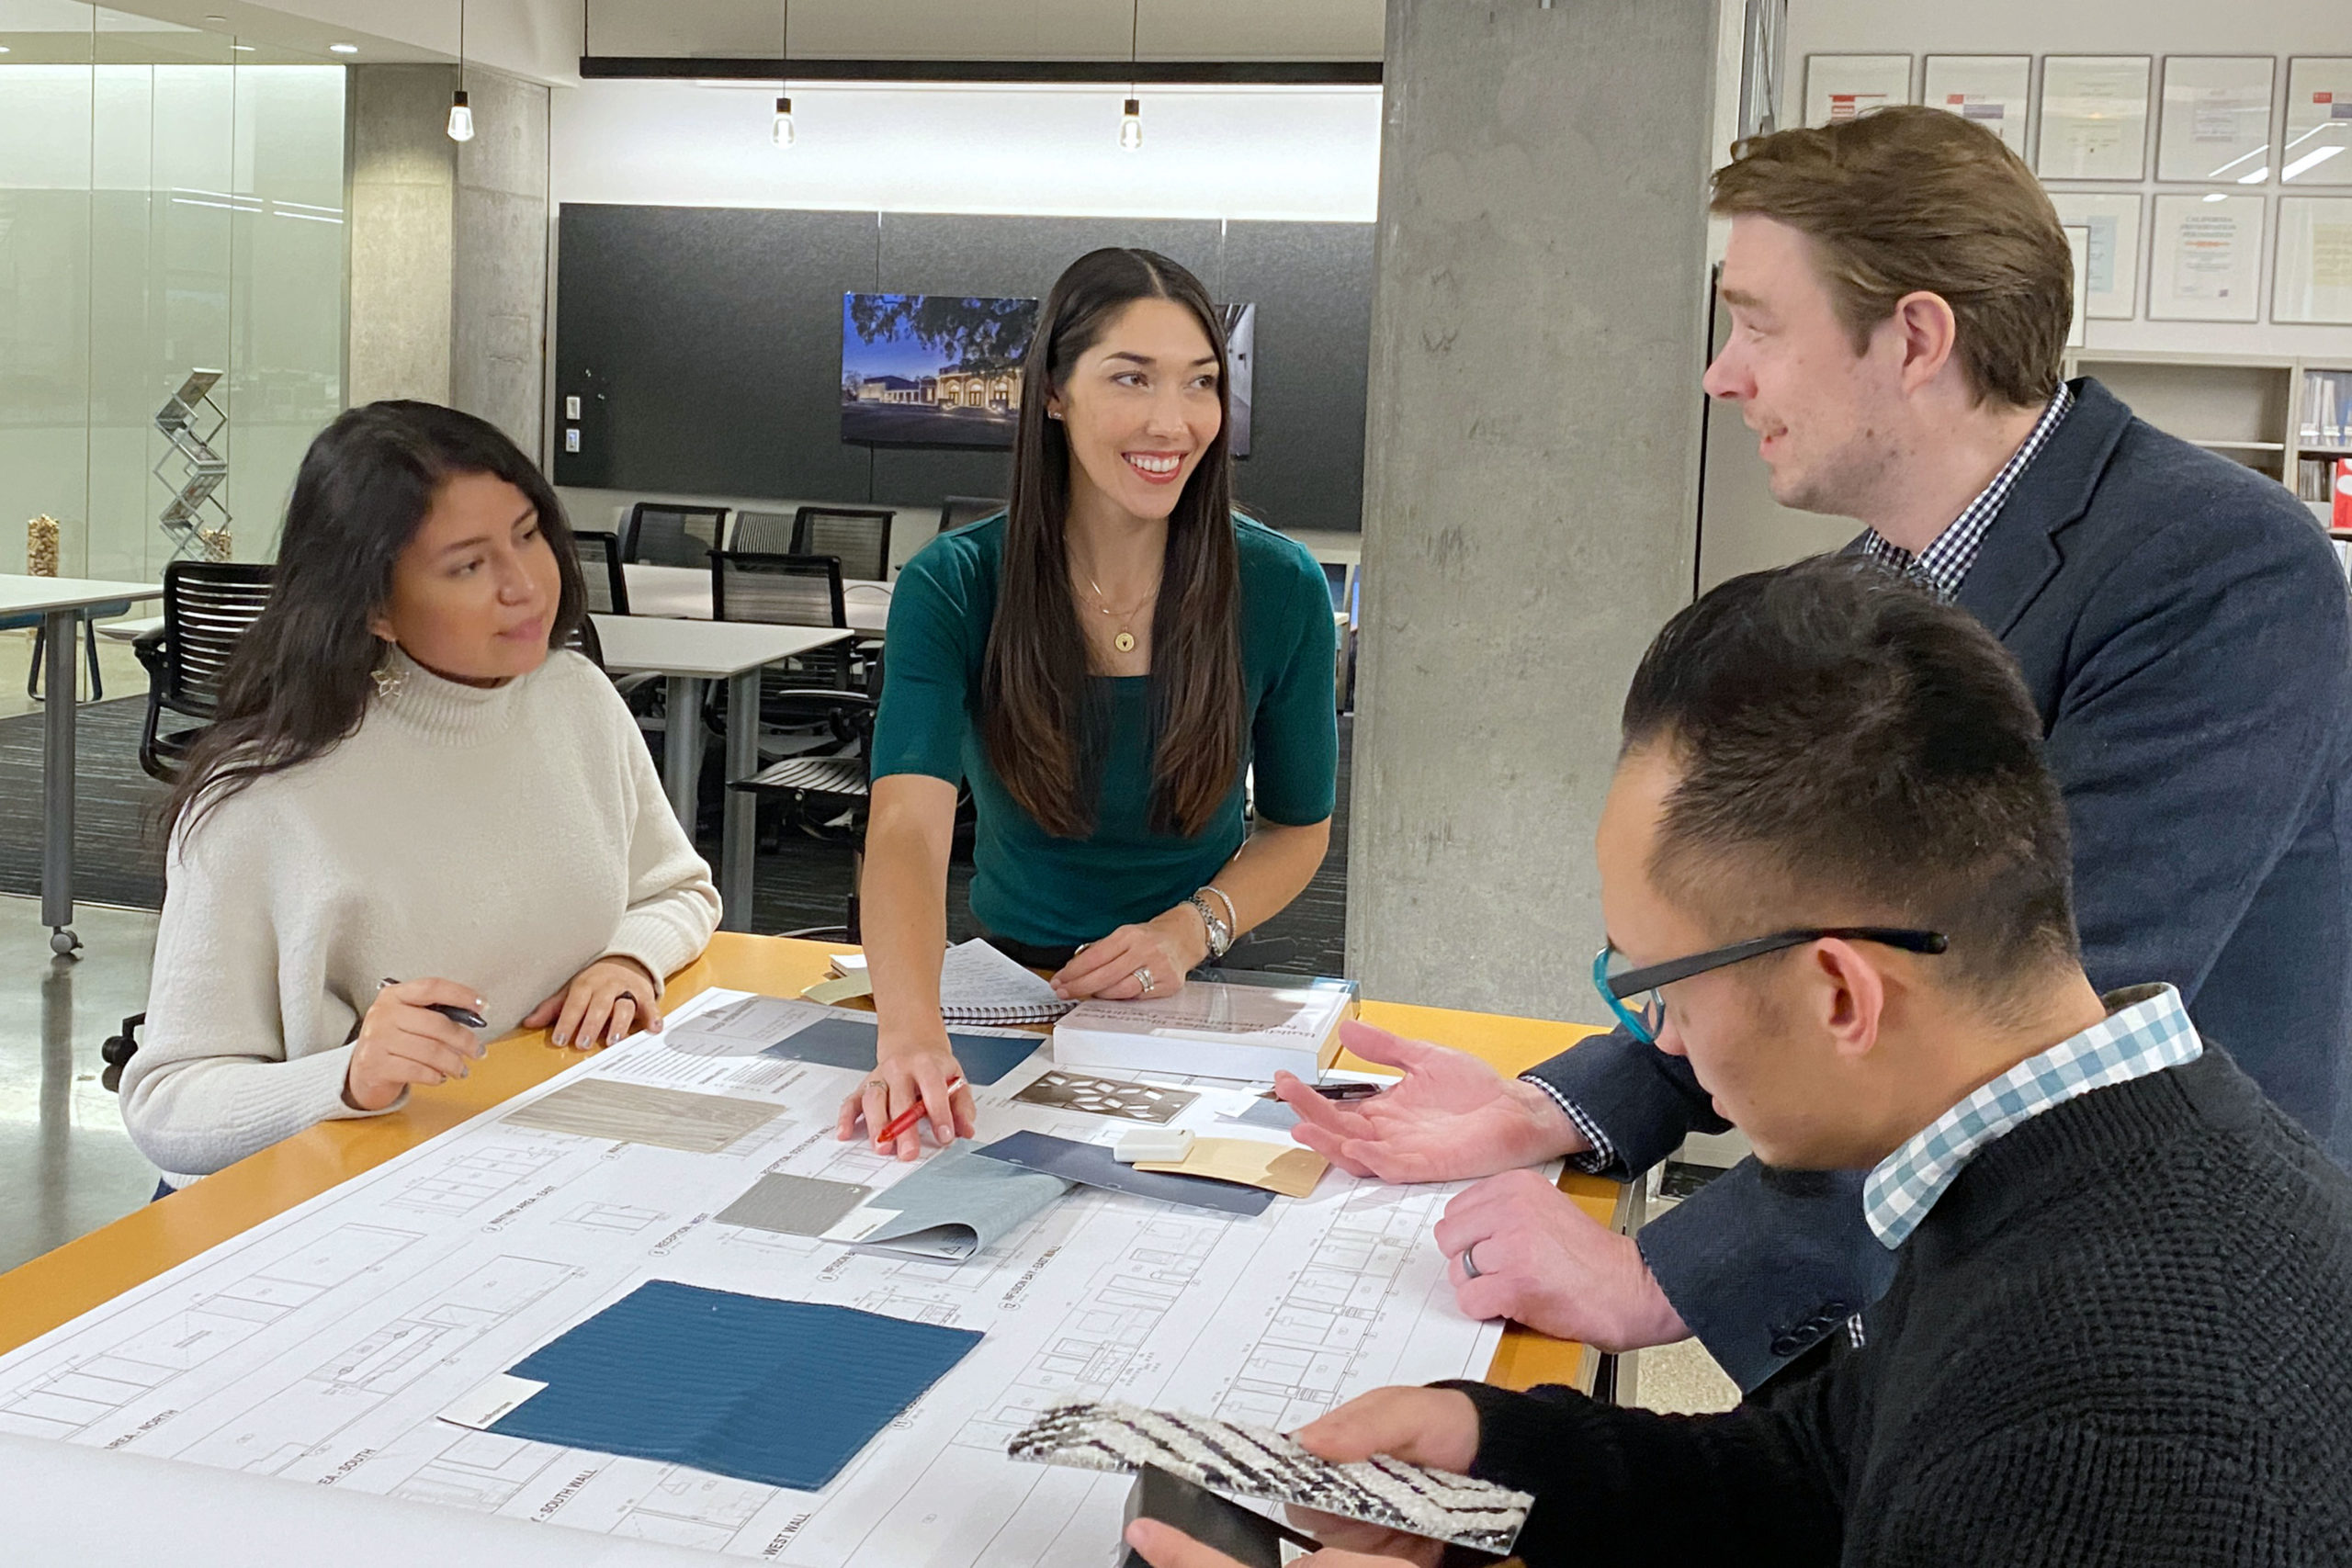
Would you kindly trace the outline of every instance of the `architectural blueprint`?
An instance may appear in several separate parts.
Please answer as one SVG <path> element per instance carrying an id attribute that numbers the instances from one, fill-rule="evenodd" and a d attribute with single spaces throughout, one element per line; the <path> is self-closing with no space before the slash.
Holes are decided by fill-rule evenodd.
<path id="1" fill-rule="evenodd" d="M 1083 1398 L 1166 1408 L 1287 1430 L 1373 1386 L 1484 1373 L 1501 1332 L 1460 1315 L 1430 1230 L 1454 1187 L 1389 1188 L 1330 1171 L 1311 1196 L 1241 1218 L 1080 1188 L 961 1264 L 898 1259 L 718 1217 L 772 1173 L 886 1189 L 910 1168 L 834 1138 L 834 1111 L 860 1075 L 851 1069 L 774 1057 L 688 1055 L 643 1034 L 209 1251 L 0 1359 L 0 1430 L 762 1560 L 804 1565 L 1100 1568 L 1116 1541 L 1125 1479 L 1017 1463 L 1005 1440 L 1045 1408 Z M 437 1414 L 581 1320 L 650 1280 L 846 1306 L 983 1332 L 981 1343 L 818 1494 L 784 1491 L 684 1468 L 499 1437 L 440 1421 Z M 590 1081 L 763 1102 L 777 1112 L 709 1154 L 540 1125 L 516 1110 Z M 1087 1141 L 1111 1141 L 1132 1122 L 1012 1098 L 1053 1066 L 1044 1051 L 977 1095 L 982 1142 L 1024 1129 Z M 1199 1091 L 1175 1124 L 1235 1136 L 1233 1088 L 1165 1079 Z M 741 998 L 715 991 L 676 1015 Z"/>

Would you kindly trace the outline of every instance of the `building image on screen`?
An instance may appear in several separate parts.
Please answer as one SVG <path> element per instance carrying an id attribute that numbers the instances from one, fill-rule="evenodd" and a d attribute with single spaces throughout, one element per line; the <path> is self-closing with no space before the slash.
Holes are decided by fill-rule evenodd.
<path id="1" fill-rule="evenodd" d="M 849 293 L 843 296 L 841 435 L 844 443 L 876 446 L 1010 447 L 1013 439 L 1023 388 L 1023 360 L 1035 330 L 1039 303 L 1035 299 Z"/>

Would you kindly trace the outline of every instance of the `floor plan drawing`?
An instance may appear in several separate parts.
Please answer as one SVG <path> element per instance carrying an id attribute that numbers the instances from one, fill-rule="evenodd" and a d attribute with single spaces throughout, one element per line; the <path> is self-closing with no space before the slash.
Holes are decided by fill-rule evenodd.
<path id="1" fill-rule="evenodd" d="M 807 1568 L 1100 1568 L 1116 1538 L 1125 1479 L 1017 1463 L 1003 1442 L 1047 1404 L 1085 1397 L 1292 1427 L 1372 1386 L 1482 1373 L 1501 1331 L 1461 1317 L 1429 1229 L 1454 1188 L 1387 1189 L 1330 1171 L 1313 1193 L 1248 1218 L 1080 1188 L 960 1264 L 912 1259 L 719 1219 L 769 1175 L 872 1188 L 875 1204 L 913 1167 L 835 1137 L 835 1110 L 860 1077 L 854 1069 L 739 1055 L 687 1055 L 641 1035 L 218 1247 L 0 1359 L 0 1430 L 185 1461 L 318 1486 Z M 845 1306 L 983 1332 L 982 1341 L 818 1494 L 791 1492 L 674 1465 L 497 1437 L 440 1419 L 442 1412 L 566 1330 L 650 1280 Z M 1014 1098 L 1052 1066 L 1042 1053 L 977 1093 L 983 1141 L 1024 1130 L 1101 1142 L 1132 1121 Z M 1173 1082 L 1196 1096 L 1174 1123 L 1206 1130 L 1235 1089 Z M 650 1108 L 675 1147 L 603 1134 Z M 532 1113 L 533 1102 L 567 1089 L 573 1108 Z M 741 999 L 720 991 L 693 1008 Z"/>

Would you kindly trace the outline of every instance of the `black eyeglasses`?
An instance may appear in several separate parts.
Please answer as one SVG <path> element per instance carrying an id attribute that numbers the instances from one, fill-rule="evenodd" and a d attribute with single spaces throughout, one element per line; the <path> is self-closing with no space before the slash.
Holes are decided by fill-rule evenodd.
<path id="1" fill-rule="evenodd" d="M 1654 1044 L 1665 1013 L 1661 987 L 1715 969 L 1825 939 L 1869 942 L 1922 954 L 1939 955 L 1948 951 L 1948 937 L 1936 931 L 1896 928 L 1861 927 L 1858 928 L 1816 928 L 1787 931 L 1645 967 L 1621 969 L 1614 966 L 1624 957 L 1611 945 L 1604 945 L 1594 960 L 1593 983 L 1618 1020 L 1640 1041 Z M 1641 998 L 1638 1010 L 1626 1005 L 1629 998 Z"/>

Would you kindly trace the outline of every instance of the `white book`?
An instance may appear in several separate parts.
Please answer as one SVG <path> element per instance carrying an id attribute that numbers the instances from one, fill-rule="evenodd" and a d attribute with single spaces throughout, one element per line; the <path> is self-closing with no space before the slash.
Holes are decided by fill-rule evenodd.
<path id="1" fill-rule="evenodd" d="M 1063 1016 L 1052 1033 L 1055 1061 L 1058 1066 L 1204 1076 L 1263 1083 L 1280 1069 L 1314 1082 L 1340 1052 L 1339 1025 L 1356 1012 L 1357 989 L 1351 982 L 1307 977 L 1261 976 L 1232 983 L 1195 981 L 1169 995 L 1130 1001 L 1088 1000 Z"/>

